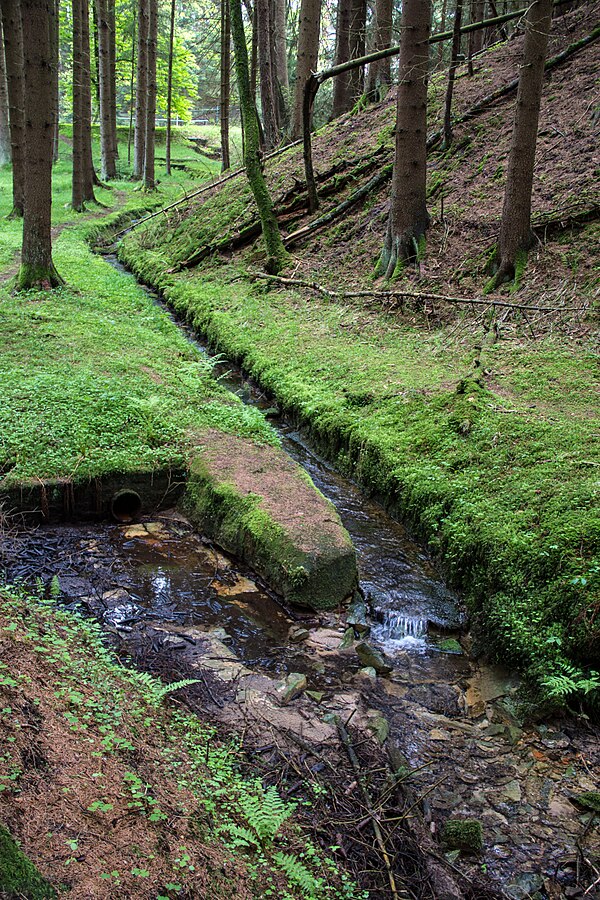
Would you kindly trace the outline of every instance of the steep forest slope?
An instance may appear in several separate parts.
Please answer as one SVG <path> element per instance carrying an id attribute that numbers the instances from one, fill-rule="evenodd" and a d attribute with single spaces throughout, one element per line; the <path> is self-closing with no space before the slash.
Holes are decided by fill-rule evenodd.
<path id="1" fill-rule="evenodd" d="M 445 152 L 434 142 L 443 110 L 445 73 L 433 74 L 429 94 L 431 149 L 428 168 L 430 228 L 418 269 L 405 269 L 391 285 L 374 278 L 375 263 L 383 243 L 388 210 L 395 113 L 394 98 L 331 123 L 314 137 L 314 158 L 323 208 L 308 218 L 300 146 L 264 162 L 289 253 L 288 282 L 270 285 L 259 275 L 263 256 L 252 197 L 242 174 L 216 184 L 135 230 L 122 244 L 121 255 L 139 276 L 161 288 L 169 301 L 220 349 L 238 360 L 297 419 L 310 427 L 324 450 L 413 525 L 445 563 L 449 578 L 464 589 L 473 609 L 501 654 L 532 674 L 548 696 L 562 700 L 597 693 L 600 643 L 597 386 L 598 219 L 600 40 L 592 41 L 551 68 L 545 79 L 533 196 L 534 225 L 539 239 L 515 285 L 485 294 L 486 267 L 498 233 L 515 95 L 514 90 L 483 104 L 517 77 L 522 53 L 522 36 L 483 53 L 471 78 L 462 66 L 455 88 L 455 143 Z M 598 4 L 594 2 L 554 21 L 549 50 L 550 60 L 598 29 Z M 377 175 L 377 185 L 357 202 L 327 216 Z"/>

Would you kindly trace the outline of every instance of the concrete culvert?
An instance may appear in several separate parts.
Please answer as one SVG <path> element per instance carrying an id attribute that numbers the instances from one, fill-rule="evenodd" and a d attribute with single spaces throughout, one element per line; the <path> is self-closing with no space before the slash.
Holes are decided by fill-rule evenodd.
<path id="1" fill-rule="evenodd" d="M 126 523 L 133 521 L 139 516 L 142 508 L 142 501 L 140 496 L 135 490 L 124 488 L 115 493 L 111 501 L 111 515 L 117 522 Z"/>

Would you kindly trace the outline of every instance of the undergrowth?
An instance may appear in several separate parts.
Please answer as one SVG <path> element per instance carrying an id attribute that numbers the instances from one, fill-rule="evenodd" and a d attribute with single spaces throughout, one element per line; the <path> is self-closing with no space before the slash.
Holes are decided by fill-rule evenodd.
<path id="1" fill-rule="evenodd" d="M 242 755 L 237 743 L 220 741 L 214 729 L 180 707 L 171 706 L 168 698 L 176 691 L 196 683 L 188 680 L 166 686 L 151 676 L 122 667 L 104 644 L 100 625 L 57 606 L 57 598 L 6 585 L 0 588 L 1 649 L 4 662 L 0 664 L 0 731 L 3 747 L 0 757 L 0 813 L 23 849 L 56 888 L 68 889 L 71 896 L 160 898 L 195 897 L 271 897 L 317 899 L 362 897 L 329 856 L 311 844 L 294 823 L 294 804 L 282 800 L 275 789 L 240 775 Z"/>

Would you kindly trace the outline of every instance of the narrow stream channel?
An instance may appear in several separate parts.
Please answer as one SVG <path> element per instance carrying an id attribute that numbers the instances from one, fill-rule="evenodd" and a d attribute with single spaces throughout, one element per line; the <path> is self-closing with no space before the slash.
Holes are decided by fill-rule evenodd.
<path id="1" fill-rule="evenodd" d="M 572 897 L 584 852 L 600 856 L 600 839 L 593 815 L 576 804 L 578 793 L 599 790 L 600 744 L 596 730 L 571 718 L 526 727 L 519 721 L 515 700 L 517 680 L 511 673 L 479 662 L 445 641 L 464 632 L 466 621 L 460 601 L 447 587 L 424 552 L 401 525 L 314 452 L 304 434 L 277 417 L 273 422 L 289 455 L 305 468 L 319 489 L 334 503 L 356 547 L 363 591 L 372 613 L 370 640 L 393 657 L 395 666 L 389 678 L 365 679 L 354 649 L 340 650 L 345 624 L 336 613 L 313 616 L 282 608 L 276 597 L 249 571 L 203 540 L 176 511 L 131 526 L 101 525 L 45 527 L 3 542 L 0 564 L 9 578 L 48 581 L 57 574 L 64 602 L 94 613 L 129 656 L 141 664 L 150 653 L 162 653 L 167 677 L 179 678 L 200 665 L 205 677 L 242 665 L 251 690 L 268 690 L 289 672 L 305 673 L 314 698 L 297 708 L 285 707 L 318 742 L 319 724 L 340 708 L 384 715 L 389 727 L 389 740 L 415 772 L 415 786 L 433 834 L 447 818 L 475 818 L 483 825 L 484 853 L 471 861 L 471 871 L 486 871 L 512 900 Z M 213 360 L 215 378 L 245 401 L 266 410 L 274 404 L 235 366 L 212 354 L 186 327 L 177 323 L 202 355 Z M 239 689 L 230 687 L 215 704 L 233 728 L 239 719 Z M 308 639 L 296 644 L 291 634 L 300 624 L 310 633 Z M 133 278 L 115 257 L 105 257 L 126 278 Z M 154 292 L 148 294 L 175 320 Z"/>

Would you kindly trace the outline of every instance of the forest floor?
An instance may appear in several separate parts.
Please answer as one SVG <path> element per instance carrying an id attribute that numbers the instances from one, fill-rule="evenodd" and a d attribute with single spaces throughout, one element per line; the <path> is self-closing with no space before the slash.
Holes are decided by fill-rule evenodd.
<path id="1" fill-rule="evenodd" d="M 301 147 L 266 162 L 266 171 L 291 256 L 284 276 L 322 285 L 327 296 L 302 285 L 269 284 L 254 277 L 263 260 L 261 245 L 240 237 L 255 219 L 250 192 L 242 177 L 232 178 L 149 223 L 125 238 L 119 254 L 141 279 L 160 288 L 176 312 L 230 358 L 238 361 L 292 418 L 310 427 L 318 446 L 410 523 L 443 560 L 450 580 L 464 589 L 475 617 L 502 658 L 529 672 L 545 694 L 568 701 L 597 692 L 600 651 L 600 525 L 597 471 L 600 464 L 597 364 L 598 226 L 598 73 L 600 42 L 596 41 L 546 75 L 532 210 L 540 238 L 516 284 L 485 295 L 486 268 L 498 231 L 514 100 L 511 94 L 457 127 L 451 150 L 431 152 L 429 167 L 431 227 L 418 269 L 405 269 L 391 285 L 374 279 L 374 266 L 383 242 L 387 218 L 389 182 L 338 218 L 303 237 L 301 229 L 337 204 L 393 159 L 394 98 L 328 125 L 314 137 L 315 165 L 325 201 L 317 216 L 308 219 L 303 205 Z M 455 87 L 458 114 L 516 77 L 523 41 L 518 37 L 485 53 L 476 63 L 473 79 L 461 70 Z M 597 6 L 593 3 L 555 21 L 549 54 L 553 56 L 597 28 Z M 439 127 L 445 78 L 434 76 L 430 92 L 431 130 Z M 593 221 L 569 224 L 582 214 Z"/>

